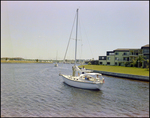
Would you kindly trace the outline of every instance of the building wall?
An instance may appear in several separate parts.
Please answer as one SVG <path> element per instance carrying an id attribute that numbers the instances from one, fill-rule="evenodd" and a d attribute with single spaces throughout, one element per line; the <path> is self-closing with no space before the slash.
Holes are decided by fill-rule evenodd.
<path id="1" fill-rule="evenodd" d="M 124 63 L 128 61 L 129 61 L 129 51 L 115 51 L 115 57 L 114 58 L 115 62 L 114 60 L 114 65 L 120 66 L 124 66 Z"/>
<path id="2" fill-rule="evenodd" d="M 115 55 L 108 55 L 107 58 L 107 62 L 106 60 L 107 64 L 108 65 L 115 65 Z"/>
<path id="3" fill-rule="evenodd" d="M 133 58 L 134 59 L 136 58 L 140 55 L 146 56 L 145 57 L 145 61 L 143 63 L 143 67 L 146 67 L 147 62 L 146 62 L 149 58 L 149 45 L 149 44 L 142 47 L 140 48 L 142 49 L 117 49 L 113 51 L 108 51 L 106 52 L 106 56 L 99 56 L 99 64 L 102 65 L 109 65 L 124 66 L 125 64 L 125 62 L 131 62 Z"/>
<path id="4" fill-rule="evenodd" d="M 145 60 L 142 64 L 143 67 L 146 68 L 148 63 L 147 60 L 149 60 L 149 47 L 141 47 L 142 51 L 142 53 L 144 57 Z"/>
<path id="5" fill-rule="evenodd" d="M 99 65 L 106 65 L 107 63 L 107 61 L 105 60 L 99 60 Z"/>
<path id="6" fill-rule="evenodd" d="M 107 56 L 99 56 L 99 65 L 106 65 L 106 62 Z"/>

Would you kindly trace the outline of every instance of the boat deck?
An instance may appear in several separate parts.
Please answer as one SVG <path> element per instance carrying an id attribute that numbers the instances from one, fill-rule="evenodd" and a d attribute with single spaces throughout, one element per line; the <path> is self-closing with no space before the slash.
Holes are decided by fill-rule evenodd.
<path id="1" fill-rule="evenodd" d="M 76 81 L 85 82 L 100 82 L 100 80 L 98 80 L 92 77 L 88 77 L 88 80 L 85 79 L 85 76 L 82 77 L 78 76 L 73 76 L 67 75 L 63 75 L 65 78 Z"/>

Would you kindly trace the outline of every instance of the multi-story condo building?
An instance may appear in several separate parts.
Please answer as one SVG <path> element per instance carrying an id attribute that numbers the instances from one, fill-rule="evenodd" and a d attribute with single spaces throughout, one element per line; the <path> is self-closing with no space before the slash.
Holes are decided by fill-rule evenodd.
<path id="1" fill-rule="evenodd" d="M 136 58 L 140 55 L 141 55 L 145 56 L 145 61 L 143 61 L 142 66 L 145 67 L 146 67 L 146 62 L 147 62 L 146 60 L 149 59 L 149 44 L 148 44 L 146 45 L 145 45 L 138 49 L 116 49 L 112 51 L 108 51 L 106 52 L 106 56 L 99 56 L 99 60 L 98 60 L 100 65 L 113 65 L 120 66 L 124 66 L 125 62 L 131 62 L 133 58 L 134 59 Z"/>
<path id="2" fill-rule="evenodd" d="M 148 59 L 149 61 L 149 44 L 148 44 L 146 45 L 145 45 L 141 47 L 142 53 L 144 57 L 145 61 L 143 62 L 143 66 L 146 67 L 147 61 Z"/>

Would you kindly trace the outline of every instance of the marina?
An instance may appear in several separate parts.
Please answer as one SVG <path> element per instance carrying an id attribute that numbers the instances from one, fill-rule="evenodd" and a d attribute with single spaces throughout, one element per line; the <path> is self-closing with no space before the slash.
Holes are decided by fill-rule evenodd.
<path id="1" fill-rule="evenodd" d="M 132 80 L 121 78 L 103 75 L 105 79 L 105 83 L 100 91 L 90 90 L 86 90 L 70 86 L 64 83 L 62 78 L 59 75 L 60 71 L 62 73 L 69 74 L 73 72 L 69 69 L 75 64 L 61 64 L 56 68 L 53 64 L 31 63 L 25 63 L 27 64 L 21 63 L 20 64 L 14 63 L 1 63 L 1 115 L 7 117 L 149 117 L 149 82 L 144 81 Z"/>
<path id="2" fill-rule="evenodd" d="M 2 41 L 1 50 L 1 117 L 149 117 L 149 26 L 149 1 L 120 1 L 116 2 L 110 1 L 47 1 L 34 1 L 30 2 L 26 1 L 2 1 L 1 16 L 1 28 L 2 32 L 1 43 Z"/>

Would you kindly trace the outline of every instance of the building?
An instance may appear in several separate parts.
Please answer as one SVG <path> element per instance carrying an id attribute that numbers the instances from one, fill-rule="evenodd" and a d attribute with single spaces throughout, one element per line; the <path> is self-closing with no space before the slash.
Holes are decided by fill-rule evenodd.
<path id="1" fill-rule="evenodd" d="M 106 52 L 106 56 L 99 56 L 99 65 L 109 65 L 124 66 L 127 62 L 131 63 L 133 59 L 134 59 L 141 55 L 144 56 L 145 61 L 143 61 L 142 65 L 138 65 L 141 66 L 146 67 L 147 61 L 148 59 L 149 61 L 149 44 L 145 45 L 138 49 L 124 49 L 122 48 L 116 49 L 112 51 L 108 51 Z"/>
<path id="2" fill-rule="evenodd" d="M 107 64 L 107 60 L 106 62 L 107 58 L 106 60 L 107 56 L 99 56 L 99 60 L 102 60 L 98 62 L 100 63 L 98 64 L 102 65 L 106 65 Z"/>
<path id="3" fill-rule="evenodd" d="M 145 61 L 143 62 L 143 66 L 146 67 L 147 62 L 148 64 L 147 60 L 149 60 L 149 44 L 145 45 L 141 47 L 142 53 L 144 57 Z"/>

